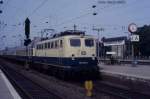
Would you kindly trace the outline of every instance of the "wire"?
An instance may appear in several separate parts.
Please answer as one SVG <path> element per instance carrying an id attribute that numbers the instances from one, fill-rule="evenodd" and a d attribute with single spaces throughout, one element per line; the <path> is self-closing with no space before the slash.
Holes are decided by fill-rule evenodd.
<path id="1" fill-rule="evenodd" d="M 12 0 L 7 0 L 6 4 L 5 2 L 4 5 L 5 3 L 5 9 L 8 5 L 8 3 Z M 4 7 L 1 9 L 4 10 Z"/>
<path id="2" fill-rule="evenodd" d="M 59 26 L 63 24 L 68 23 L 81 18 L 91 14 L 93 14 L 93 12 L 89 12 L 87 13 L 73 18 L 60 23 L 56 25 L 53 26 Z M 107 7 L 105 6 L 99 9 L 102 10 Z M 109 7 L 108 5 L 107 8 Z"/>
<path id="3" fill-rule="evenodd" d="M 71 19 L 65 21 L 57 25 L 53 25 L 55 26 L 59 26 L 66 23 L 71 22 L 77 19 L 79 19 L 87 15 L 91 14 L 92 13 L 87 13 L 82 15 L 81 15 Z M 98 11 L 102 11 L 102 10 L 106 8 L 115 7 L 111 5 L 112 6 L 107 5 L 109 6 L 104 6 L 104 7 L 99 9 Z M 138 0 L 136 0 L 131 3 L 127 5 L 130 5 L 137 1 Z M 117 7 L 117 8 L 121 8 L 119 7 L 121 6 Z M 126 7 L 127 7 L 127 6 L 126 5 Z M 98 13 L 99 13 L 100 12 L 98 12 Z"/>
<path id="4" fill-rule="evenodd" d="M 36 7 L 30 15 L 28 15 L 28 17 L 32 16 L 35 12 L 39 10 L 48 0 L 44 0 L 41 4 Z"/>

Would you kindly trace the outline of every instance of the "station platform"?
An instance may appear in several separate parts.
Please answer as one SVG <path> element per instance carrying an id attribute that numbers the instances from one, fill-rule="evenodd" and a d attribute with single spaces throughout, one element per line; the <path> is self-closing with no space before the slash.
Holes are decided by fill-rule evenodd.
<path id="1" fill-rule="evenodd" d="M 0 72 L 0 99 L 22 99 L 16 91 L 15 89 L 11 84 L 5 75 L 2 71 L 1 69 Z"/>
<path id="2" fill-rule="evenodd" d="M 135 79 L 142 80 L 146 80 L 150 81 L 150 66 L 148 65 L 140 65 L 132 66 L 132 64 L 125 64 L 117 65 L 113 65 L 99 64 L 100 70 L 101 73 L 104 74 L 113 75 L 123 77 L 125 77 L 129 79 Z"/>

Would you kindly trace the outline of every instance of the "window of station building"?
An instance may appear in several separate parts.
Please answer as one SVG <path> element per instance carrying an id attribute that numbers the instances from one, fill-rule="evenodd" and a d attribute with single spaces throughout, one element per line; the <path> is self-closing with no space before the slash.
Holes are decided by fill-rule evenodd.
<path id="1" fill-rule="evenodd" d="M 80 47 L 81 45 L 80 39 L 70 39 L 70 45 L 74 47 Z"/>
<path id="2" fill-rule="evenodd" d="M 94 45 L 94 40 L 92 39 L 85 39 L 85 46 L 89 47 L 93 47 Z"/>

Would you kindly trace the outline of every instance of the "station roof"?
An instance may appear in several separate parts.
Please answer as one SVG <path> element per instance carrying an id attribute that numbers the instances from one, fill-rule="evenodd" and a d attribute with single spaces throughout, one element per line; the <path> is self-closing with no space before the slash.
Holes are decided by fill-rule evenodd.
<path id="1" fill-rule="evenodd" d="M 125 40 L 126 42 L 127 38 L 126 36 L 120 36 L 122 37 L 118 37 L 108 38 L 103 38 L 103 40 L 101 41 L 106 42 L 112 42 L 117 41 L 121 41 Z"/>

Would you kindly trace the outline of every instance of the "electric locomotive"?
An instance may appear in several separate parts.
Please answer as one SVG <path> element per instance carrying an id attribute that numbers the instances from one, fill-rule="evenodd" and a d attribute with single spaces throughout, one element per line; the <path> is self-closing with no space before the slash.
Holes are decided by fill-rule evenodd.
<path id="1" fill-rule="evenodd" d="M 32 56 L 33 61 L 36 62 L 40 62 L 44 63 L 49 64 L 49 67 L 48 67 L 51 72 L 55 72 L 52 74 L 56 75 L 60 75 L 67 76 L 67 75 L 74 76 L 82 76 L 80 75 L 87 76 L 87 77 L 92 75 L 97 76 L 99 71 L 97 64 L 96 51 L 96 44 L 95 39 L 93 36 L 89 35 L 85 35 L 85 33 L 81 31 L 73 30 L 68 30 L 55 35 L 51 38 L 47 40 L 42 41 L 37 43 L 35 49 L 34 56 Z"/>

